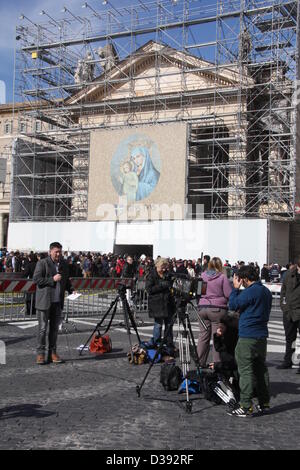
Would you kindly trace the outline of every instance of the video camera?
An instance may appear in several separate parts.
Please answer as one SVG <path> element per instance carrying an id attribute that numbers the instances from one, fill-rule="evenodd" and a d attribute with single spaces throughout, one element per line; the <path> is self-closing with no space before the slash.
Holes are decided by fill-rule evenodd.
<path id="1" fill-rule="evenodd" d="M 177 297 L 180 297 L 187 301 L 190 301 L 194 299 L 198 299 L 206 293 L 207 283 L 200 278 L 191 278 L 185 274 L 179 273 L 172 273 L 168 275 L 168 280 L 172 283 L 171 288 L 173 295 Z"/>

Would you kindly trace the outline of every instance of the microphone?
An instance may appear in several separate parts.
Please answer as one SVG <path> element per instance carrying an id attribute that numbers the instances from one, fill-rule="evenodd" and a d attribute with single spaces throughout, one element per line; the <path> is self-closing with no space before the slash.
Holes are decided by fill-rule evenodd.
<path id="1" fill-rule="evenodd" d="M 62 275 L 63 271 L 63 267 L 62 267 L 60 262 L 59 261 L 58 266 L 57 273 L 61 275 Z"/>

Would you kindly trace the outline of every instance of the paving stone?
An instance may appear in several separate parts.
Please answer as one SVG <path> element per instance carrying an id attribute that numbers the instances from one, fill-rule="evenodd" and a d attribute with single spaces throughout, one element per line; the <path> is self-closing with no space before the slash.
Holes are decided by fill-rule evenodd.
<path id="1" fill-rule="evenodd" d="M 108 450 L 117 449 L 182 450 L 227 449 L 300 449 L 299 433 L 300 429 L 299 411 L 300 407 L 300 377 L 295 370 L 281 371 L 275 367 L 282 358 L 282 354 L 274 353 L 268 354 L 272 399 L 272 410 L 269 415 L 248 419 L 236 419 L 227 415 L 225 406 L 217 406 L 205 400 L 202 395 L 193 398 L 193 408 L 190 414 L 185 412 L 185 396 L 163 390 L 159 382 L 160 365 L 153 367 L 139 399 L 136 393 L 136 385 L 140 384 L 147 370 L 148 365 L 130 366 L 126 356 L 129 346 L 127 334 L 111 329 L 113 352 L 102 357 L 95 357 L 86 352 L 80 358 L 76 347 L 85 342 L 90 333 L 87 328 L 78 326 L 78 332 L 59 336 L 59 354 L 66 359 L 66 364 L 40 366 L 35 365 L 35 341 L 36 328 L 31 329 L 31 334 L 11 325 L 0 323 L 0 339 L 7 341 L 7 365 L 0 365 L 0 449 L 99 449 Z"/>

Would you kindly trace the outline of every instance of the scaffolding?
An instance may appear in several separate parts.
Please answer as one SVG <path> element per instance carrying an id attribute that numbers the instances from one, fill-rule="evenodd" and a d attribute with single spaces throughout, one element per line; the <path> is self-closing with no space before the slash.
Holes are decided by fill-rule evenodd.
<path id="1" fill-rule="evenodd" d="M 38 24 L 24 17 L 17 29 L 17 45 L 15 73 L 15 102 L 26 103 L 26 110 L 15 107 L 21 135 L 14 147 L 11 221 L 32 221 L 87 220 L 90 134 L 95 129 L 111 130 L 116 128 L 185 122 L 188 128 L 186 203 L 190 205 L 190 217 L 211 219 L 248 217 L 293 220 L 295 215 L 296 173 L 297 89 L 299 77 L 299 27 L 300 7 L 297 0 L 160 0 L 154 1 L 138 0 L 136 4 L 116 9 L 111 0 L 104 11 L 99 11 L 85 2 L 87 16 L 80 16 L 66 8 L 62 17 L 56 18 L 43 11 L 47 21 Z"/>

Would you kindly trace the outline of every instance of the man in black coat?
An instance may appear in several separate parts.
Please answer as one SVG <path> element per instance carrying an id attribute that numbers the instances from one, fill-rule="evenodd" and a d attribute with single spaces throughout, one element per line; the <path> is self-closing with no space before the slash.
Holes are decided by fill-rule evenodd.
<path id="1" fill-rule="evenodd" d="M 266 282 L 270 282 L 270 274 L 269 269 L 267 265 L 268 264 L 264 264 L 262 269 L 261 272 L 261 279 L 265 281 Z"/>
<path id="2" fill-rule="evenodd" d="M 169 263 L 167 259 L 161 258 L 155 263 L 155 267 L 146 279 L 146 290 L 148 294 L 148 299 L 149 317 L 154 319 L 153 339 L 149 342 L 154 346 L 159 346 L 161 342 L 162 331 L 162 327 L 164 323 L 164 336 L 163 340 L 166 347 L 166 352 L 170 357 L 174 356 L 175 349 L 173 341 L 173 318 L 175 311 L 175 303 L 170 291 L 171 283 L 165 278 L 169 267 Z"/>
<path id="3" fill-rule="evenodd" d="M 32 279 L 33 277 L 37 262 L 37 258 L 35 254 L 32 253 L 27 257 L 25 265 L 26 264 L 23 274 L 24 278 Z M 26 315 L 31 316 L 35 316 L 36 314 L 35 301 L 36 294 L 34 293 L 27 293 L 26 296 Z"/>
<path id="4" fill-rule="evenodd" d="M 293 363 L 293 358 L 295 351 L 295 346 L 298 330 L 300 334 L 300 256 L 295 260 L 295 265 L 292 269 L 288 270 L 283 280 L 280 298 L 280 304 L 283 314 L 283 322 L 286 340 L 286 349 L 283 362 L 277 367 L 280 369 L 287 369 L 292 367 Z M 300 363 L 297 372 L 300 373 Z"/>
<path id="5" fill-rule="evenodd" d="M 39 261 L 35 269 L 33 279 L 37 285 L 36 296 L 36 307 L 39 324 L 37 354 L 37 364 L 43 365 L 47 362 L 59 363 L 63 362 L 58 356 L 56 351 L 58 331 L 61 320 L 61 313 L 63 309 L 65 292 L 67 290 L 70 294 L 73 290 L 69 278 L 69 270 L 67 262 L 62 259 L 62 244 L 55 242 L 50 244 L 50 252 L 48 257 Z M 46 335 L 49 322 L 49 347 L 48 362 L 45 358 L 46 342 Z"/>
<path id="6" fill-rule="evenodd" d="M 121 278 L 134 278 L 136 273 L 136 267 L 133 259 L 129 254 L 126 258 L 126 262 L 125 263 L 122 271 Z"/>

